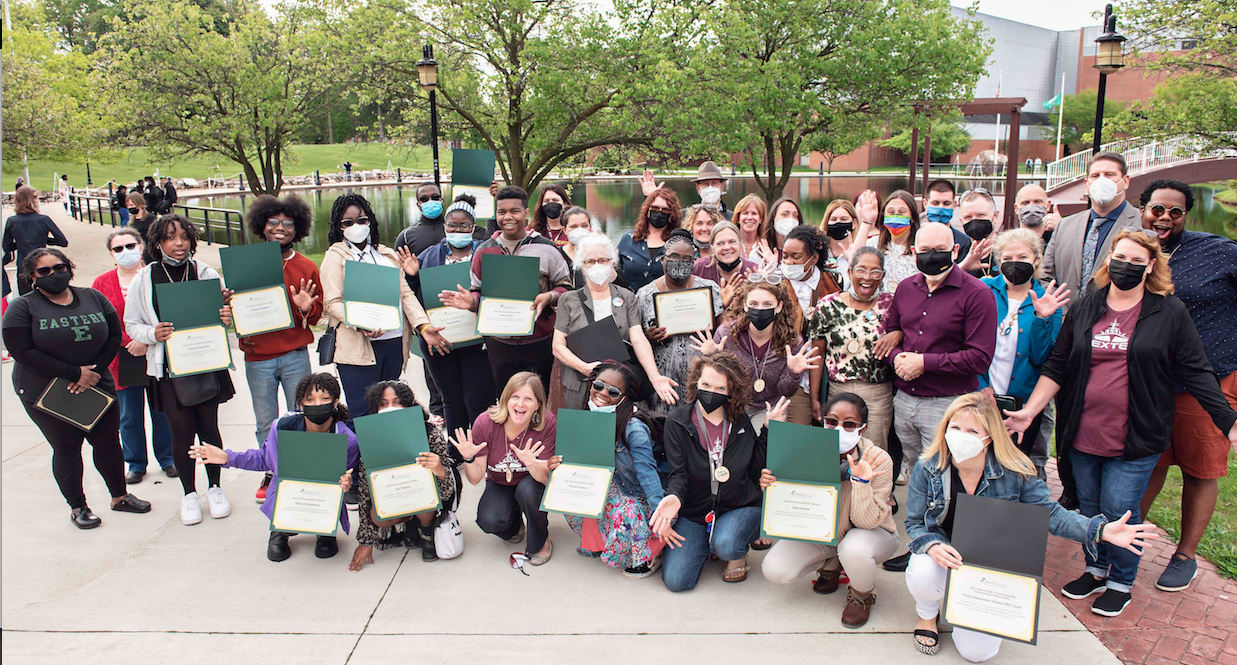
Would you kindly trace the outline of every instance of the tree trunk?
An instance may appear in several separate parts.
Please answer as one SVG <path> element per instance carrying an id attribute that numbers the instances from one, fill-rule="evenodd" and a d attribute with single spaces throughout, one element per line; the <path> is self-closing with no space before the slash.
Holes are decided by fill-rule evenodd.
<path id="1" fill-rule="evenodd" d="M 378 130 L 378 141 L 385 143 L 386 141 L 385 129 L 381 103 L 376 103 L 377 110 Z"/>
<path id="2" fill-rule="evenodd" d="M 333 109 L 328 104 L 326 117 L 327 121 L 328 144 L 335 144 L 333 129 Z"/>

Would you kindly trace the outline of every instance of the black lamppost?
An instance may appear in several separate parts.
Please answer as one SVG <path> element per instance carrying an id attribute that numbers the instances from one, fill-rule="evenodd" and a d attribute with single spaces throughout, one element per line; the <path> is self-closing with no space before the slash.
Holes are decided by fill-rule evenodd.
<path id="1" fill-rule="evenodd" d="M 86 166 L 87 186 L 92 186 L 91 174 L 90 169 L 89 162 L 86 162 Z"/>
<path id="2" fill-rule="evenodd" d="M 1116 18 L 1113 14 L 1113 4 L 1106 4 L 1103 27 L 1103 32 L 1096 40 L 1096 58 L 1094 66 L 1100 73 L 1097 94 L 1097 104 L 1093 142 L 1093 155 L 1100 151 L 1102 140 L 1102 130 L 1106 90 L 1106 80 L 1108 75 L 1116 72 L 1124 66 L 1124 55 L 1123 44 L 1127 38 L 1116 32 Z"/>
<path id="3" fill-rule="evenodd" d="M 430 104 L 431 138 L 435 184 L 441 189 L 439 161 L 438 135 L 436 102 L 437 74 L 437 63 L 433 58 L 433 46 L 428 44 L 423 47 L 423 58 L 416 63 L 420 86 L 428 90 Z"/>

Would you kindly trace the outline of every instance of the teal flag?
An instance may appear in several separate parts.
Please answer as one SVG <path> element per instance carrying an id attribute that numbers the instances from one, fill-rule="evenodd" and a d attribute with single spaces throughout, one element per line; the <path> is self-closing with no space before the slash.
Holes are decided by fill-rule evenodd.
<path id="1" fill-rule="evenodd" d="M 1043 103 L 1043 108 L 1049 110 L 1058 105 L 1062 104 L 1062 94 L 1058 93 L 1058 94 L 1049 100 Z"/>

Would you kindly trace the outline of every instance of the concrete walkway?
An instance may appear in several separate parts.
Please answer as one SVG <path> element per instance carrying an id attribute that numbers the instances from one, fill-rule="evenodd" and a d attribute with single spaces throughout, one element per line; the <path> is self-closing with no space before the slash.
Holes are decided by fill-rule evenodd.
<path id="1" fill-rule="evenodd" d="M 847 630 L 839 620 L 846 594 L 814 595 L 808 578 L 780 588 L 769 583 L 758 573 L 762 552 L 750 555 L 753 572 L 744 584 L 723 584 L 720 563 L 708 564 L 697 589 L 677 595 L 666 591 L 658 578 L 630 582 L 596 560 L 575 555 L 576 538 L 559 515 L 550 518 L 554 560 L 523 575 L 507 566 L 507 555 L 518 547 L 481 533 L 474 523 L 480 487 L 465 487 L 460 516 L 465 531 L 466 553 L 457 560 L 423 563 L 419 551 L 376 551 L 374 564 L 355 574 L 346 570 L 355 543 L 351 536 L 340 536 L 341 553 L 329 561 L 314 558 L 310 536 L 292 537 L 293 558 L 277 565 L 265 559 L 268 524 L 252 498 L 259 474 L 225 469 L 221 478 L 234 508 L 231 517 L 188 527 L 179 524 L 180 483 L 154 470 L 132 491 L 155 505 L 150 515 L 133 515 L 108 512 L 105 487 L 86 454 L 85 492 L 105 524 L 92 532 L 74 529 L 50 473 L 50 450 L 10 389 L 12 362 L 3 365 L 3 659 L 13 663 L 270 663 L 529 662 L 622 662 L 653 658 L 670 662 L 797 663 L 824 659 L 857 663 L 963 663 L 947 638 L 939 656 L 929 661 L 912 647 L 913 605 L 900 574 L 878 572 L 878 600 L 871 622 L 860 630 Z M 1006 643 L 996 662 L 1114 664 L 1120 662 L 1050 593 L 1043 594 L 1039 647 Z M 108 230 L 61 218 L 82 283 L 89 283 L 93 270 L 109 266 L 102 239 Z M 254 446 L 253 417 L 242 369 L 232 375 L 239 394 L 220 409 L 226 446 L 240 450 Z"/>

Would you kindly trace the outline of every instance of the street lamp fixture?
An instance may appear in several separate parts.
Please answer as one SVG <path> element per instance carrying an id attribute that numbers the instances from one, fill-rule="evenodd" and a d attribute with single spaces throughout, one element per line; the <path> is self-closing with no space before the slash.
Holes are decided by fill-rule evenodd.
<path id="1" fill-rule="evenodd" d="M 434 59 L 432 45 L 426 44 L 423 48 L 423 58 L 416 63 L 420 86 L 428 90 L 430 104 L 431 138 L 434 172 L 434 181 L 441 191 L 441 182 L 439 160 L 437 113 L 436 102 L 436 90 L 438 86 L 437 69 L 437 63 Z"/>
<path id="2" fill-rule="evenodd" d="M 1116 21 L 1112 4 L 1106 4 L 1102 33 L 1096 40 L 1096 58 L 1094 66 L 1099 72 L 1096 113 L 1094 127 L 1092 155 L 1099 153 L 1102 145 L 1102 130 L 1106 91 L 1107 76 L 1118 71 L 1124 67 L 1124 43 L 1127 38 L 1116 32 Z"/>

